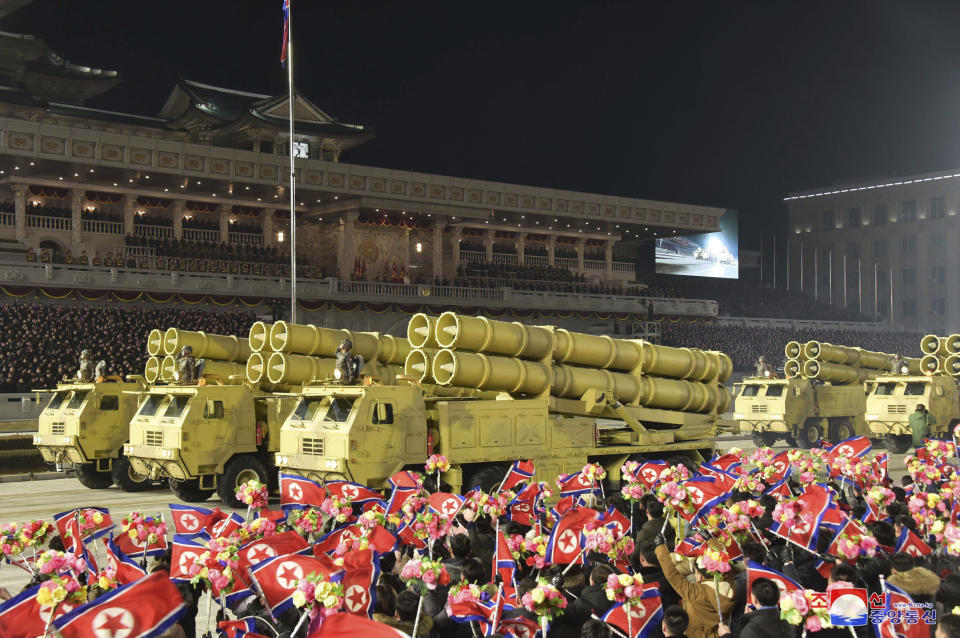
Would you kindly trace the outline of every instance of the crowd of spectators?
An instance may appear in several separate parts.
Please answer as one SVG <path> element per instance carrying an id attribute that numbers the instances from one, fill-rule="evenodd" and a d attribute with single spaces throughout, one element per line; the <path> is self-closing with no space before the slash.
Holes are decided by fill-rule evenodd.
<path id="1" fill-rule="evenodd" d="M 791 340 L 803 342 L 813 340 L 839 345 L 844 345 L 893 354 L 898 353 L 905 357 L 920 357 L 919 345 L 922 333 L 891 331 L 823 329 L 818 330 L 739 326 L 722 326 L 710 323 L 681 321 L 675 322 L 661 321 L 661 338 L 664 345 L 724 351 L 732 358 L 735 370 L 748 370 L 761 354 L 768 362 L 780 364 L 784 359 L 784 346 Z"/>
<path id="2" fill-rule="evenodd" d="M 70 208 L 51 206 L 38 203 L 34 203 L 27 206 L 26 211 L 27 215 L 34 215 L 50 217 L 71 219 L 72 215 L 72 209 Z M 13 212 L 13 208 L 12 210 L 7 212 Z"/>
<path id="3" fill-rule="evenodd" d="M 510 264 L 493 264 L 485 262 L 470 262 L 457 267 L 457 276 L 453 280 L 435 279 L 433 283 L 437 285 L 471 288 L 507 288 L 530 291 L 608 295 L 638 295 L 643 294 L 638 286 L 606 285 L 588 282 L 583 274 L 576 275 L 566 267 L 539 265 L 522 266 Z"/>
<path id="4" fill-rule="evenodd" d="M 277 264 L 289 262 L 289 253 L 274 246 L 265 247 L 257 245 L 207 242 L 185 240 L 148 238 L 139 236 L 127 235 L 124 242 L 126 246 L 153 248 L 157 256 L 193 259 L 212 259 L 217 260 Z"/>
<path id="5" fill-rule="evenodd" d="M 33 389 L 52 387 L 65 376 L 73 375 L 78 367 L 79 351 L 89 348 L 95 361 L 105 360 L 109 375 L 142 374 L 146 360 L 146 339 L 150 329 L 174 327 L 220 334 L 248 335 L 250 326 L 256 319 L 253 313 L 232 311 L 214 312 L 173 308 L 146 308 L 133 305 L 83 305 L 27 303 L 0 304 L 0 392 L 28 392 Z"/>

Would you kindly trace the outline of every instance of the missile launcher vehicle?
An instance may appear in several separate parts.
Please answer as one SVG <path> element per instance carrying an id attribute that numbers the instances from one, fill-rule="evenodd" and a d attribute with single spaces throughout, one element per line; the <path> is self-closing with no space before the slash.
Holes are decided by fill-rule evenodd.
<path id="1" fill-rule="evenodd" d="M 912 434 L 909 424 L 910 414 L 915 411 L 917 404 L 923 404 L 936 419 L 929 436 L 947 438 L 951 437 L 954 426 L 960 421 L 960 393 L 958 393 L 957 380 L 960 375 L 960 334 L 941 337 L 927 334 L 921 341 L 921 351 L 925 354 L 916 367 L 905 359 L 897 372 L 880 375 L 867 383 L 865 415 L 871 438 L 883 441 L 888 449 L 901 454 L 912 448 Z"/>
<path id="2" fill-rule="evenodd" d="M 812 341 L 803 344 L 793 341 L 784 346 L 788 359 L 784 367 L 784 379 L 771 374 L 745 378 L 735 400 L 734 417 L 740 424 L 740 432 L 751 434 L 755 445 L 771 446 L 783 438 L 791 447 L 812 448 L 822 437 L 834 442 L 869 432 L 865 421 L 866 399 L 864 382 L 888 371 L 893 363 L 893 355 Z M 918 369 L 919 359 L 904 359 L 905 365 Z"/>
<path id="3" fill-rule="evenodd" d="M 299 391 L 297 404 L 282 426 L 276 464 L 282 470 L 321 480 L 345 479 L 381 489 L 392 474 L 403 469 L 421 469 L 429 454 L 445 454 L 452 467 L 441 477 L 454 491 L 495 487 L 515 459 L 534 459 L 539 480 L 551 480 L 562 472 L 579 472 L 588 461 L 604 464 L 610 481 L 619 481 L 621 464 L 630 458 L 665 458 L 672 462 L 698 463 L 714 453 L 717 418 L 729 406 L 729 392 L 721 385 L 732 373 L 731 359 L 723 353 L 661 346 L 646 342 L 574 333 L 552 327 L 528 326 L 447 312 L 440 316 L 414 315 L 408 325 L 409 346 L 404 375 L 397 376 L 395 385 L 383 385 L 370 378 L 360 385 L 345 386 L 329 383 L 306 383 Z"/>

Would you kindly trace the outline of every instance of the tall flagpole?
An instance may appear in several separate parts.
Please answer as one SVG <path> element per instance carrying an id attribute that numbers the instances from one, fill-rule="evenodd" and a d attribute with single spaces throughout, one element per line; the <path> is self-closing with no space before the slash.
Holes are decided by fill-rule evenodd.
<path id="1" fill-rule="evenodd" d="M 297 323 L 297 301 L 296 284 L 297 280 L 296 261 L 296 214 L 294 140 L 294 93 L 292 48 L 292 2 L 288 1 L 287 6 L 287 27 L 286 60 L 288 72 L 289 131 L 289 142 L 290 182 L 289 188 L 290 196 L 290 233 L 291 306 L 290 319 L 291 323 Z"/>

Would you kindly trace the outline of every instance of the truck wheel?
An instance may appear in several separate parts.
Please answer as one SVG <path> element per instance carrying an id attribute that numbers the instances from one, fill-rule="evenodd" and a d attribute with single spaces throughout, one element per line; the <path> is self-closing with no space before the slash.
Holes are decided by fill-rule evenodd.
<path id="1" fill-rule="evenodd" d="M 811 421 L 804 424 L 800 427 L 796 438 L 800 448 L 805 449 L 809 449 L 815 446 L 820 441 L 822 434 L 819 425 Z"/>
<path id="2" fill-rule="evenodd" d="M 489 493 L 493 492 L 502 482 L 506 475 L 508 470 L 497 466 L 489 466 L 481 469 L 472 474 L 468 483 L 468 490 L 479 487 L 483 491 Z"/>
<path id="3" fill-rule="evenodd" d="M 153 485 L 148 476 L 144 476 L 136 473 L 127 457 L 122 455 L 113 461 L 112 477 L 115 482 L 123 491 L 130 492 L 137 492 L 145 490 Z"/>
<path id="4" fill-rule="evenodd" d="M 758 447 L 773 447 L 776 443 L 779 437 L 775 432 L 755 432 L 752 435 L 752 442 Z"/>
<path id="5" fill-rule="evenodd" d="M 77 477 L 82 485 L 90 489 L 105 489 L 111 487 L 114 481 L 113 477 L 110 472 L 97 472 L 94 463 L 85 463 L 76 466 Z"/>
<path id="6" fill-rule="evenodd" d="M 885 439 L 886 447 L 894 453 L 904 453 L 912 448 L 912 435 L 888 435 Z"/>
<path id="7" fill-rule="evenodd" d="M 785 441 L 788 446 L 788 447 L 795 448 L 797 447 L 797 441 L 795 437 L 791 436 L 786 436 Z"/>
<path id="8" fill-rule="evenodd" d="M 197 479 L 193 479 L 181 481 L 170 477 L 169 482 L 169 486 L 171 490 L 181 501 L 195 503 L 201 503 L 207 500 L 215 491 L 211 489 L 200 489 L 199 484 Z"/>
<path id="9" fill-rule="evenodd" d="M 239 486 L 253 478 L 265 484 L 268 480 L 266 468 L 260 460 L 250 455 L 241 455 L 233 458 L 226 466 L 224 473 L 220 478 L 217 490 L 221 501 L 227 506 L 240 509 L 246 506 L 236 498 L 236 491 Z"/>
<path id="10" fill-rule="evenodd" d="M 830 425 L 830 438 L 832 442 L 837 442 L 852 438 L 855 434 L 854 427 L 849 421 L 843 420 Z"/>

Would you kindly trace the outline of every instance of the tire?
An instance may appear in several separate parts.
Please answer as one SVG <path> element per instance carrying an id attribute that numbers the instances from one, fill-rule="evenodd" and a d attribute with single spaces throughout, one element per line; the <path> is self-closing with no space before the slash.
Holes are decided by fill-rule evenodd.
<path id="1" fill-rule="evenodd" d="M 148 476 L 142 476 L 135 473 L 127 457 L 122 455 L 113 461 L 112 477 L 115 483 L 125 492 L 139 492 L 147 489 L 152 486 L 152 482 Z"/>
<path id="2" fill-rule="evenodd" d="M 796 437 L 799 447 L 803 449 L 809 449 L 817 445 L 823 436 L 819 425 L 811 420 L 803 424 L 800 428 Z"/>
<path id="3" fill-rule="evenodd" d="M 792 436 L 787 436 L 785 439 L 786 444 L 790 447 L 795 449 L 798 445 L 796 438 Z"/>
<path id="4" fill-rule="evenodd" d="M 251 479 L 256 479 L 262 483 L 266 484 L 268 480 L 266 468 L 262 462 L 254 456 L 245 454 L 232 458 L 226 466 L 223 474 L 218 481 L 217 492 L 222 502 L 227 506 L 239 509 L 247 507 L 235 497 L 237 487 Z"/>
<path id="5" fill-rule="evenodd" d="M 489 466 L 478 470 L 472 474 L 468 482 L 468 490 L 478 487 L 485 492 L 490 493 L 501 484 L 508 470 L 497 466 Z"/>
<path id="6" fill-rule="evenodd" d="M 912 435 L 889 435 L 885 438 L 886 448 L 895 453 L 904 453 L 912 448 Z"/>
<path id="7" fill-rule="evenodd" d="M 197 478 L 183 481 L 177 479 L 169 478 L 169 486 L 172 492 L 182 501 L 190 503 L 202 503 L 209 499 L 213 494 L 215 490 L 209 489 L 200 489 Z"/>
<path id="8" fill-rule="evenodd" d="M 110 487 L 114 484 L 114 479 L 110 472 L 100 472 L 96 471 L 94 463 L 81 464 L 76 466 L 77 478 L 82 485 L 90 489 L 105 489 Z"/>
<path id="9" fill-rule="evenodd" d="M 830 424 L 830 440 L 835 443 L 851 438 L 855 435 L 854 425 L 847 420 L 841 420 L 834 423 Z"/>

